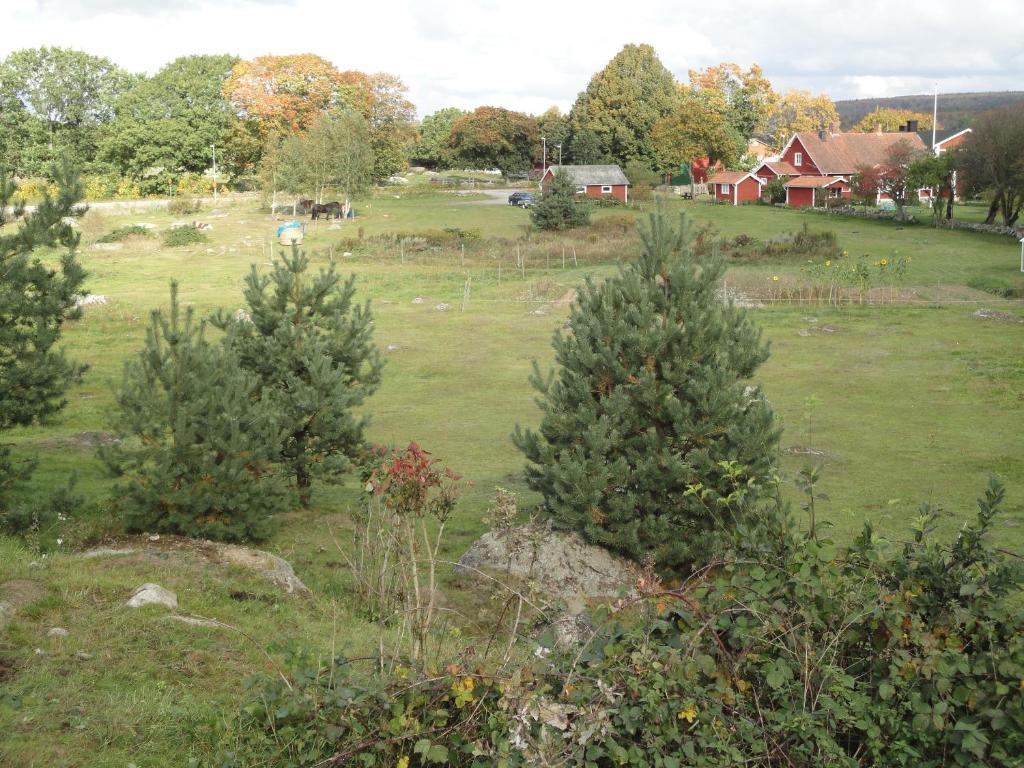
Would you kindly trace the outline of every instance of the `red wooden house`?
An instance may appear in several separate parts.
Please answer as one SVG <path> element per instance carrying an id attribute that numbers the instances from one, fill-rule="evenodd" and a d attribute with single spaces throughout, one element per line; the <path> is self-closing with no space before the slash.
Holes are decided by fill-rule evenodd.
<path id="1" fill-rule="evenodd" d="M 751 172 L 765 183 L 779 177 L 788 178 L 800 175 L 797 170 L 787 163 L 780 160 L 781 161 L 765 161 Z"/>
<path id="2" fill-rule="evenodd" d="M 563 168 L 568 174 L 578 194 L 594 198 L 602 198 L 613 197 L 624 203 L 628 201 L 628 193 L 629 181 L 618 165 L 550 165 L 541 180 L 541 186 L 546 190 L 555 172 Z"/>
<path id="3" fill-rule="evenodd" d="M 708 182 L 710 192 L 715 199 L 724 202 L 728 202 L 735 206 L 741 203 L 757 201 L 761 194 L 761 189 L 764 182 L 751 172 L 735 171 L 721 171 L 714 174 Z"/>

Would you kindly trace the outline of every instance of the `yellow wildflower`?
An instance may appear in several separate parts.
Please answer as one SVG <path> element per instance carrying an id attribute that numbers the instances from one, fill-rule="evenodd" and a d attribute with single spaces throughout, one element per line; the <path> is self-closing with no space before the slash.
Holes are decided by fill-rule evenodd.
<path id="1" fill-rule="evenodd" d="M 749 690 L 751 686 L 749 682 L 741 678 L 736 680 L 736 688 L 742 692 Z"/>
<path id="2" fill-rule="evenodd" d="M 685 720 L 689 723 L 693 723 L 697 717 L 698 711 L 693 703 L 687 705 L 687 707 L 680 711 L 677 716 L 679 720 Z"/>
<path id="3" fill-rule="evenodd" d="M 409 756 L 403 756 L 398 760 L 396 768 L 408 768 L 410 760 Z"/>
<path id="4" fill-rule="evenodd" d="M 882 258 L 881 260 L 880 258 L 879 265 L 883 267 L 884 267 L 888 265 L 888 261 L 886 258 Z"/>
<path id="5" fill-rule="evenodd" d="M 778 275 L 773 275 L 772 277 L 772 281 L 777 282 L 781 279 L 780 278 Z"/>
<path id="6" fill-rule="evenodd" d="M 826 267 L 830 267 L 831 265 L 831 260 L 826 260 L 825 265 Z"/>

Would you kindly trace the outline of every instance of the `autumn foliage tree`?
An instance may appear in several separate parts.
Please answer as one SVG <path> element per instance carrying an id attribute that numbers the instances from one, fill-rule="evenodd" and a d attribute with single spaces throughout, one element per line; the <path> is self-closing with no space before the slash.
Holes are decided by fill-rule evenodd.
<path id="1" fill-rule="evenodd" d="M 268 55 L 238 62 L 224 83 L 224 94 L 241 118 L 257 122 L 261 136 L 266 138 L 273 129 L 284 135 L 307 129 L 322 112 L 348 103 L 347 98 L 351 98 L 352 86 L 330 62 L 314 54 L 298 54 L 281 56 Z"/>
<path id="2" fill-rule="evenodd" d="M 805 90 L 792 90 L 785 93 L 780 97 L 769 121 L 768 130 L 775 144 L 780 147 L 795 133 L 811 131 L 829 130 L 840 125 L 840 117 L 832 100 L 825 94 L 813 95 Z"/>
<path id="3" fill-rule="evenodd" d="M 726 111 L 700 93 L 685 90 L 680 94 L 680 107 L 671 114 L 656 121 L 652 128 L 651 141 L 656 158 L 657 167 L 664 171 L 672 171 L 684 164 L 688 166 L 695 159 L 707 156 L 713 164 L 719 161 L 728 166 L 737 161 L 744 149 L 743 137 L 729 121 Z"/>
<path id="4" fill-rule="evenodd" d="M 986 223 L 993 223 L 999 213 L 1005 226 L 1015 226 L 1024 207 L 1024 108 L 1016 106 L 982 113 L 976 120 L 969 138 L 957 155 L 957 167 L 972 192 L 989 192 L 991 200 Z"/>
<path id="5" fill-rule="evenodd" d="M 757 133 L 765 131 L 769 120 L 775 109 L 778 98 L 761 67 L 754 63 L 746 72 L 734 63 L 723 63 L 701 70 L 689 70 L 690 91 L 704 95 L 711 106 L 716 106 L 742 138 L 746 139 Z"/>
<path id="6" fill-rule="evenodd" d="M 497 107 L 483 106 L 458 119 L 452 127 L 449 145 L 454 160 L 467 166 L 479 168 L 495 167 L 506 173 L 528 170 L 540 144 L 537 123 L 535 119 L 525 114 Z"/>
<path id="7" fill-rule="evenodd" d="M 922 151 L 907 140 L 901 140 L 890 146 L 886 153 L 884 161 L 876 166 L 863 166 L 857 169 L 855 177 L 855 185 L 858 196 L 868 198 L 879 193 L 886 196 L 893 202 L 899 219 L 905 219 L 905 208 L 908 196 L 912 191 L 912 169 L 915 163 L 922 155 Z"/>
<path id="8" fill-rule="evenodd" d="M 853 132 L 872 132 L 880 128 L 885 132 L 896 132 L 910 120 L 917 120 L 919 129 L 930 130 L 933 124 L 932 116 L 926 113 L 909 110 L 878 107 L 863 118 L 852 128 Z"/>

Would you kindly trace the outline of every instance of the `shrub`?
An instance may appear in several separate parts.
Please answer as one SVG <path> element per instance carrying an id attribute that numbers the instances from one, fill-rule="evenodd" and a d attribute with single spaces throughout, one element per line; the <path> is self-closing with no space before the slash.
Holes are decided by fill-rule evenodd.
<path id="1" fill-rule="evenodd" d="M 243 370 L 229 348 L 206 341 L 203 324 L 195 323 L 191 307 L 182 316 L 177 297 L 177 285 L 172 282 L 169 312 L 153 311 L 143 351 L 126 366 L 117 402 L 116 430 L 125 440 L 102 451 L 107 464 L 124 478 L 115 491 L 114 502 L 128 531 L 172 533 L 195 537 L 230 541 L 267 539 L 273 529 L 273 515 L 288 508 L 292 499 L 285 479 L 272 464 L 284 437 L 281 419 L 271 402 L 255 399 L 259 379 Z"/>
<path id="2" fill-rule="evenodd" d="M 206 177 L 205 175 L 196 173 L 184 173 L 179 177 L 176 192 L 180 196 L 193 196 L 200 195 L 204 196 L 212 194 L 212 179 Z"/>
<path id="3" fill-rule="evenodd" d="M 129 237 L 152 237 L 153 235 L 149 228 L 136 225 L 129 225 L 117 228 L 98 238 L 95 242 L 100 243 L 106 243 L 119 242 Z"/>
<path id="4" fill-rule="evenodd" d="M 721 300 L 718 293 L 725 265 L 720 258 L 695 256 L 693 232 L 684 217 L 675 228 L 660 210 L 641 232 L 642 251 L 637 263 L 620 266 L 619 273 L 600 284 L 588 280 L 571 309 L 569 336 L 557 331 L 553 342 L 558 370 L 545 377 L 535 365 L 531 382 L 539 393 L 543 417 L 539 431 L 517 427 L 512 439 L 527 459 L 527 483 L 544 496 L 544 508 L 558 526 L 579 531 L 589 540 L 639 560 L 651 554 L 663 568 L 682 568 L 700 552 L 708 533 L 743 517 L 771 470 L 778 433 L 771 410 L 759 395 L 747 393 L 747 381 L 769 354 L 747 312 Z"/>
<path id="5" fill-rule="evenodd" d="M 236 731 L 224 734 L 226 766 L 320 764 L 478 767 L 547 765 L 703 767 L 738 764 L 751 767 L 938 768 L 945 766 L 1017 767 L 1024 744 L 1024 701 L 1018 692 L 1024 675 L 1024 623 L 1018 602 L 1022 571 L 987 543 L 1002 500 L 1002 488 L 993 481 L 979 502 L 978 516 L 949 545 L 934 540 L 934 514 L 926 507 L 914 527 L 913 539 L 891 559 L 869 527 L 844 553 L 814 533 L 798 540 L 786 514 L 775 507 L 734 551 L 724 553 L 681 587 L 669 590 L 647 574 L 637 581 L 641 596 L 615 606 L 626 618 L 594 610 L 593 633 L 583 647 L 558 650 L 547 632 L 537 639 L 546 652 L 511 665 L 489 666 L 470 650 L 429 671 L 399 663 L 394 674 L 357 671 L 353 660 L 338 657 L 326 664 L 296 657 L 290 679 L 264 674 L 254 679 Z M 375 659 L 380 670 L 396 665 Z"/>
<path id="6" fill-rule="evenodd" d="M 761 199 L 770 204 L 784 204 L 786 200 L 785 178 L 777 177 L 767 182 L 763 189 Z"/>
<path id="7" fill-rule="evenodd" d="M 167 209 L 170 214 L 178 216 L 183 215 L 190 215 L 196 213 L 201 209 L 202 205 L 200 200 L 186 197 L 176 197 L 168 202 Z"/>
<path id="8" fill-rule="evenodd" d="M 124 177 L 119 180 L 114 196 L 118 199 L 137 199 L 142 196 L 140 186 L 135 181 L 128 177 Z"/>
<path id="9" fill-rule="evenodd" d="M 637 217 L 624 213 L 622 214 L 613 214 L 604 216 L 593 221 L 590 226 L 591 230 L 604 234 L 620 234 L 624 235 L 629 233 L 636 229 L 637 223 Z"/>
<path id="10" fill-rule="evenodd" d="M 207 236 L 201 231 L 192 226 L 178 226 L 170 229 L 165 232 L 163 238 L 163 244 L 167 247 L 177 247 L 205 243 L 209 242 Z"/>

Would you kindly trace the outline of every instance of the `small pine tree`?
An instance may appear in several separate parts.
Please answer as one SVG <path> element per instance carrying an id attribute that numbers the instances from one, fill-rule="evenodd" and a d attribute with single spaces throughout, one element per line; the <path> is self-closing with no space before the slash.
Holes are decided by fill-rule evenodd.
<path id="1" fill-rule="evenodd" d="M 128 531 L 157 531 L 227 541 L 267 539 L 273 529 L 273 514 L 286 510 L 293 500 L 287 479 L 273 465 L 284 433 L 273 407 L 256 399 L 257 378 L 242 369 L 230 349 L 206 341 L 203 324 L 195 322 L 190 308 L 182 316 L 177 297 L 177 285 L 172 282 L 169 314 L 154 310 L 142 352 L 126 365 L 122 387 L 117 397 L 119 411 L 114 429 L 124 438 L 121 444 L 104 452 L 106 463 L 126 477 L 117 489 L 115 499 Z"/>
<path id="2" fill-rule="evenodd" d="M 578 201 L 574 186 L 568 173 L 564 168 L 558 168 L 547 188 L 531 209 L 531 219 L 536 227 L 546 230 L 563 230 L 588 225 L 590 218 L 590 205 L 584 201 Z"/>
<path id="3" fill-rule="evenodd" d="M 368 419 L 353 412 L 378 387 L 383 363 L 372 337 L 373 321 L 369 305 L 354 305 L 355 275 L 344 282 L 332 265 L 311 276 L 307 256 L 294 246 L 290 255 L 282 253 L 270 275 L 260 275 L 254 265 L 246 280 L 245 295 L 248 305 L 248 320 L 221 314 L 213 322 L 228 332 L 228 343 L 237 354 L 243 367 L 259 378 L 261 398 L 273 400 L 287 432 L 279 452 L 279 460 L 288 465 L 304 506 L 309 506 L 313 475 L 329 478 L 342 474 L 363 444 L 363 431 Z"/>
<path id="4" fill-rule="evenodd" d="M 559 526 L 580 531 L 588 540 L 639 559 L 651 552 L 662 566 L 676 568 L 694 560 L 707 533 L 749 507 L 761 480 L 771 472 L 779 434 L 770 408 L 760 394 L 747 391 L 745 382 L 768 356 L 767 346 L 745 312 L 720 296 L 718 287 L 725 267 L 718 256 L 696 257 L 687 221 L 675 229 L 660 211 L 641 232 L 642 253 L 637 263 L 620 267 L 619 274 L 598 285 L 589 280 L 571 311 L 571 335 L 556 332 L 553 343 L 559 368 L 544 378 L 535 364 L 532 383 L 539 392 L 543 417 L 539 431 L 517 427 L 512 439 L 528 460 L 528 485 L 543 494 L 546 509 Z"/>
<path id="5" fill-rule="evenodd" d="M 86 367 L 68 360 L 57 347 L 64 321 L 78 318 L 80 310 L 75 306 L 86 274 L 74 256 L 79 237 L 64 218 L 77 213 L 74 205 L 84 194 L 76 174 L 65 166 L 56 172 L 59 193 L 55 199 L 46 194 L 33 213 L 25 215 L 14 232 L 0 234 L 0 432 L 43 420 L 61 410 L 67 404 L 64 396 L 70 386 L 80 379 Z M 31 463 L 15 464 L 7 447 L 0 445 L 0 509 L 4 493 L 16 480 L 24 478 L 31 469 Z M 0 166 L 0 230 L 10 220 L 22 217 L 24 208 L 15 203 L 12 216 L 8 208 L 13 202 L 15 187 L 11 175 Z M 56 269 L 32 256 L 38 248 L 60 247 L 65 250 Z"/>

